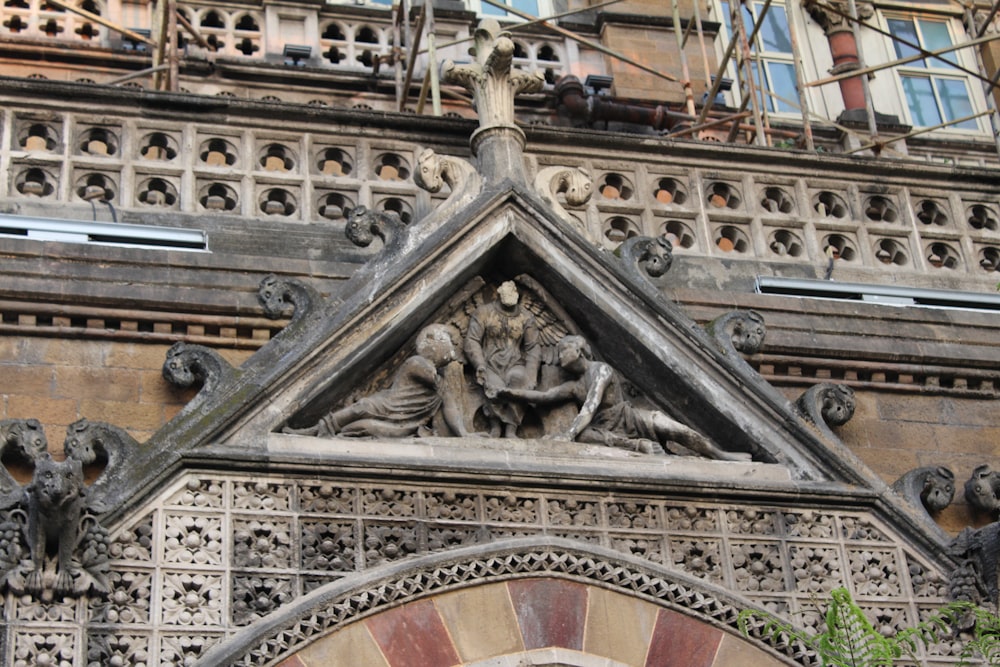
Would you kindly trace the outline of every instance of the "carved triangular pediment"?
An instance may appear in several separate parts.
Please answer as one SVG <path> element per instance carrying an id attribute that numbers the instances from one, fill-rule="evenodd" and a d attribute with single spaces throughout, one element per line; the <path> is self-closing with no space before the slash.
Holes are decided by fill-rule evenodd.
<path id="1" fill-rule="evenodd" d="M 197 447 L 209 444 L 266 450 L 269 437 L 287 429 L 307 435 L 327 416 L 377 396 L 386 415 L 396 409 L 387 395 L 404 367 L 417 356 L 417 338 L 431 324 L 450 326 L 457 364 L 439 366 L 438 380 L 461 395 L 463 422 L 469 433 L 543 440 L 564 432 L 582 407 L 582 395 L 540 406 L 539 396 L 490 400 L 468 355 L 468 329 L 475 310 L 498 305 L 497 289 L 508 280 L 517 285 L 521 298 L 517 306 L 536 320 L 541 349 L 536 378 L 523 386 L 536 392 L 551 391 L 583 375 L 559 366 L 556 344 L 568 333 L 583 338 L 593 362 L 607 368 L 614 378 L 592 424 L 615 425 L 598 431 L 623 448 L 691 453 L 692 443 L 709 442 L 721 452 L 786 467 L 793 478 L 858 482 L 852 465 L 825 455 L 822 435 L 801 418 L 792 405 L 751 370 L 732 346 L 722 345 L 662 296 L 659 285 L 636 266 L 636 253 L 619 257 L 598 248 L 574 232 L 525 186 L 508 184 L 487 192 L 438 227 L 417 226 L 408 240 L 394 242 L 346 283 L 342 292 L 316 314 L 295 323 L 241 367 L 243 390 L 259 394 L 219 419 L 208 443 L 204 428 Z M 457 437 L 435 405 L 433 419 L 421 414 L 393 438 L 434 434 Z M 512 428 L 490 403 L 523 406 L 524 417 Z M 336 438 L 344 426 L 338 417 L 314 432 Z M 355 412 L 347 422 L 379 423 L 378 411 Z M 389 432 L 372 432 L 363 424 L 344 435 L 386 437 Z M 673 438 L 658 428 L 667 421 L 677 425 Z M 702 439 L 680 437 L 681 431 L 697 433 Z"/>

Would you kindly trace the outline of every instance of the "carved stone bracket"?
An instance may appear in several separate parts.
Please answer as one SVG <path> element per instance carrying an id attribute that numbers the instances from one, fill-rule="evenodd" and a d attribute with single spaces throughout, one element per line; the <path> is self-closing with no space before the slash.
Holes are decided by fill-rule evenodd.
<path id="1" fill-rule="evenodd" d="M 258 301 L 263 308 L 266 316 L 271 319 L 278 319 L 287 315 L 290 310 L 293 323 L 301 320 L 314 311 L 318 306 L 322 298 L 315 289 L 299 280 L 292 278 L 278 278 L 275 274 L 270 274 L 261 281 L 258 291 Z"/>
<path id="2" fill-rule="evenodd" d="M 389 254 L 395 248 L 401 245 L 407 229 L 396 213 L 387 213 L 370 210 L 363 206 L 357 206 L 349 213 L 345 232 L 348 238 L 356 245 L 360 247 L 367 247 L 373 242 L 375 237 L 381 238 L 384 245 L 382 253 Z"/>
<path id="3" fill-rule="evenodd" d="M 64 442 L 65 460 L 57 462 L 37 444 L 45 440 L 34 420 L 5 420 L 0 426 L 8 435 L 8 447 L 12 438 L 23 439 L 23 434 L 36 435 L 29 448 L 21 441 L 21 453 L 30 458 L 34 469 L 31 482 L 23 487 L 14 481 L 17 493 L 8 493 L 0 510 L 0 584 L 19 595 L 29 595 L 47 601 L 62 597 L 76 597 L 92 593 L 105 594 L 109 591 L 109 533 L 96 516 L 120 504 L 124 497 L 124 462 L 134 455 L 138 443 L 122 429 L 111 425 L 82 419 L 69 426 Z M 104 465 L 104 470 L 89 487 L 85 484 L 84 465 Z"/>
<path id="4" fill-rule="evenodd" d="M 821 383 L 806 390 L 796 402 L 796 407 L 800 414 L 814 424 L 826 435 L 830 438 L 836 440 L 837 438 L 830 429 L 845 424 L 853 417 L 855 409 L 855 399 L 853 390 L 849 386 L 830 383 Z"/>
<path id="5" fill-rule="evenodd" d="M 581 167 L 573 168 L 555 166 L 543 168 L 539 171 L 535 180 L 535 189 L 550 205 L 555 212 L 591 241 L 595 240 L 580 220 L 569 213 L 560 203 L 559 196 L 560 194 L 568 205 L 576 207 L 582 206 L 588 202 L 593 192 L 592 178 L 588 171 Z"/>
<path id="6" fill-rule="evenodd" d="M 202 385 L 196 400 L 211 394 L 221 385 L 231 381 L 237 376 L 237 371 L 213 349 L 204 346 L 178 342 L 168 350 L 162 370 L 164 379 L 176 386 L 184 388 L 192 386 L 199 381 Z M 185 409 L 189 409 L 194 402 L 193 400 Z"/>
<path id="7" fill-rule="evenodd" d="M 418 166 L 413 178 L 418 186 L 432 193 L 438 193 L 446 183 L 451 192 L 446 202 L 439 206 L 436 212 L 439 217 L 443 219 L 468 202 L 478 194 L 481 184 L 481 179 L 478 173 L 470 163 L 457 157 L 439 155 L 429 148 L 425 148 L 419 155 L 417 160 Z"/>
<path id="8" fill-rule="evenodd" d="M 664 236 L 656 237 L 637 236 L 627 240 L 616 249 L 615 254 L 621 257 L 628 270 L 646 279 L 662 277 L 670 268 L 673 261 L 672 251 L 673 247 L 671 241 Z"/>
<path id="9" fill-rule="evenodd" d="M 724 314 L 706 325 L 706 330 L 715 340 L 723 353 L 739 358 L 740 353 L 750 355 L 755 354 L 761 351 L 766 333 L 766 327 L 762 316 L 754 310 L 737 310 Z"/>
<path id="10" fill-rule="evenodd" d="M 954 474 L 949 468 L 941 466 L 928 466 L 914 469 L 904 474 L 892 485 L 892 489 L 908 501 L 915 507 L 922 507 L 930 515 L 938 513 L 950 504 L 954 496 L 955 488 L 955 479 Z"/>
<path id="11" fill-rule="evenodd" d="M 965 481 L 964 494 L 967 501 L 975 509 L 995 516 L 1000 508 L 1000 473 L 993 471 L 989 464 L 983 464 L 975 468 L 969 480 Z"/>

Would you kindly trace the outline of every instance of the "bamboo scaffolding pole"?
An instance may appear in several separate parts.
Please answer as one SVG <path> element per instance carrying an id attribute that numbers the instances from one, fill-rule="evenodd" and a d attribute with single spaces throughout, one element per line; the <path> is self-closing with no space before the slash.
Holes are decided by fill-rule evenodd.
<path id="1" fill-rule="evenodd" d="M 815 147 L 811 124 L 809 118 L 809 111 L 807 93 L 804 85 L 803 66 L 799 46 L 795 17 L 792 12 L 792 0 L 785 0 L 785 10 L 789 31 L 789 38 L 792 51 L 793 63 L 800 109 L 802 118 L 805 147 L 808 151 L 813 151 Z"/>
<path id="2" fill-rule="evenodd" d="M 631 59 L 621 53 L 608 48 L 598 43 L 583 38 L 570 31 L 546 21 L 541 21 L 537 24 L 566 38 L 605 54 L 657 77 L 677 84 L 678 79 L 660 71 Z M 480 0 L 483 2 L 504 10 L 525 20 L 533 20 L 535 17 L 496 0 Z"/>
<path id="3" fill-rule="evenodd" d="M 170 67 L 166 64 L 162 64 L 154 67 L 147 68 L 118 77 L 105 82 L 105 85 L 117 85 L 134 79 L 156 74 L 165 71 Z"/>
<path id="4" fill-rule="evenodd" d="M 987 28 L 990 24 L 1000 8 L 1000 0 L 995 0 L 990 11 L 981 26 L 976 32 L 976 37 L 980 37 L 983 36 Z M 967 10 L 972 11 L 971 6 Z M 975 25 L 973 23 L 969 25 Z"/>
<path id="5" fill-rule="evenodd" d="M 442 116 L 442 110 L 439 76 L 435 42 L 435 25 L 433 5 L 433 0 L 425 2 L 427 11 L 426 26 L 428 49 L 428 70 L 424 80 L 429 80 L 433 115 Z M 422 103 L 418 109 L 417 113 L 422 113 Z"/>
<path id="6" fill-rule="evenodd" d="M 733 55 L 738 38 L 735 30 L 731 36 L 725 52 L 720 62 L 715 76 L 711 83 L 706 105 L 704 105 L 698 119 L 698 123 L 703 123 L 707 117 L 711 106 L 718 94 L 726 70 Z M 771 0 L 766 0 L 767 4 Z"/>
<path id="7" fill-rule="evenodd" d="M 50 4 L 79 15 L 123 35 L 132 41 L 141 42 L 151 46 L 156 46 L 155 42 L 149 38 L 138 34 L 121 26 L 88 11 L 68 4 L 62 0 L 45 0 Z"/>
<path id="8" fill-rule="evenodd" d="M 1000 74 L 999 68 L 992 78 L 989 84 L 983 86 L 984 94 L 988 112 L 995 146 L 1000 157 L 1000 114 L 998 114 L 993 93 L 993 87 Z M 977 65 L 981 71 L 985 71 L 985 64 L 982 53 L 979 49 L 974 49 Z M 972 8 L 966 7 L 966 22 L 968 26 L 974 26 L 974 14 Z M 1000 0 L 997 0 L 993 8 L 993 14 L 994 16 L 998 6 L 1000 6 Z M 981 34 L 982 30 L 976 33 Z"/>
<path id="9" fill-rule="evenodd" d="M 699 6 L 695 6 L 694 19 L 696 31 L 699 41 L 699 45 L 703 61 L 703 65 L 705 77 L 705 86 L 707 90 L 712 87 L 711 75 L 711 69 L 708 58 Z M 712 98 L 706 102 L 710 105 L 715 100 Z"/>
<path id="10" fill-rule="evenodd" d="M 740 49 L 737 67 L 737 74 L 743 71 L 747 88 L 746 98 L 749 98 L 749 104 L 756 129 L 757 145 L 768 146 L 767 137 L 763 131 L 766 126 L 765 120 L 761 113 L 758 90 L 754 80 L 750 45 L 756 37 L 763 22 L 763 18 L 770 7 L 770 2 L 766 2 L 759 17 L 755 19 L 754 29 L 749 37 L 746 32 L 746 27 L 741 14 L 743 7 L 743 1 L 730 3 L 730 22 L 735 32 L 739 35 Z M 731 130 L 728 141 L 734 141 L 739 128 L 735 127 Z M 762 69 L 758 66 L 758 72 Z M 741 109 L 746 105 L 741 105 Z"/>
<path id="11" fill-rule="evenodd" d="M 687 112 L 693 116 L 695 113 L 695 106 L 688 65 L 685 50 L 686 34 L 682 35 L 679 5 L 677 0 L 672 0 L 672 14 L 674 31 L 677 43 L 682 74 L 682 84 L 685 95 Z"/>
<path id="12" fill-rule="evenodd" d="M 702 124 L 693 126 L 683 130 L 671 133 L 667 136 L 671 138 L 683 137 L 707 129 L 744 119 L 750 116 L 750 112 L 745 111 L 725 116 L 721 118 L 712 120 Z"/>
<path id="13" fill-rule="evenodd" d="M 178 23 L 189 33 L 199 46 L 208 50 L 215 51 L 216 49 L 208 43 L 192 24 L 180 13 L 176 12 Z"/>
<path id="14" fill-rule="evenodd" d="M 406 0 L 397 0 L 394 7 L 392 36 L 393 40 L 393 59 L 395 86 L 395 94 L 397 109 L 403 96 L 403 74 L 402 63 L 403 41 L 401 25 L 406 15 Z"/>
<path id="15" fill-rule="evenodd" d="M 151 34 L 155 35 L 155 45 L 153 49 L 152 62 L 154 72 L 152 83 L 154 90 L 162 90 L 164 78 L 163 72 L 167 69 L 160 66 L 164 65 L 166 53 L 166 0 L 158 0 L 155 6 L 152 29 Z"/>
<path id="16" fill-rule="evenodd" d="M 416 29 L 414 31 L 413 44 L 407 60 L 407 65 L 404 80 L 402 94 L 398 103 L 398 111 L 404 111 L 406 101 L 409 97 L 409 89 L 413 79 L 414 70 L 420 42 L 426 17 L 425 9 L 426 3 L 422 7 L 418 17 Z"/>

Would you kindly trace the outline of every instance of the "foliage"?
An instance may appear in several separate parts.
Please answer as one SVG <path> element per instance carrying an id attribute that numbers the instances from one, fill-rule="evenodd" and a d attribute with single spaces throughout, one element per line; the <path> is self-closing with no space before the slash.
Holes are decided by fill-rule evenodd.
<path id="1" fill-rule="evenodd" d="M 738 627 L 745 636 L 767 637 L 790 644 L 798 644 L 816 653 L 824 667 L 892 667 L 894 660 L 906 657 L 916 660 L 919 647 L 960 638 L 963 643 L 959 666 L 984 659 L 984 665 L 1000 665 L 1000 615 L 966 601 L 949 603 L 912 628 L 901 629 L 892 636 L 885 636 L 875 628 L 845 588 L 833 589 L 822 630 L 809 634 L 767 611 L 745 610 L 738 615 Z"/>

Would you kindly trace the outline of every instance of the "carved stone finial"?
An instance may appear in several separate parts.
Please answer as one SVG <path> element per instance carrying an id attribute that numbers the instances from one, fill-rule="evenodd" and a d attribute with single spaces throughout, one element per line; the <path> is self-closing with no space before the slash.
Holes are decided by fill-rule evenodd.
<path id="1" fill-rule="evenodd" d="M 289 309 L 292 309 L 292 322 L 300 320 L 312 311 L 319 303 L 321 298 L 318 292 L 310 286 L 294 278 L 278 278 L 275 274 L 270 274 L 261 281 L 258 291 L 258 301 L 263 308 L 266 316 L 271 319 L 278 319 L 286 315 Z"/>
<path id="2" fill-rule="evenodd" d="M 544 168 L 539 171 L 535 179 L 535 189 L 551 206 L 560 216 L 587 238 L 594 240 L 583 224 L 563 207 L 559 199 L 560 193 L 569 206 L 582 206 L 588 202 L 593 192 L 592 178 L 588 171 L 581 167 L 573 168 L 554 166 Z"/>
<path id="3" fill-rule="evenodd" d="M 495 19 L 484 19 L 474 33 L 475 45 L 473 49 L 476 62 L 468 65 L 459 65 L 447 60 L 442 67 L 442 77 L 444 81 L 462 86 L 473 93 L 473 102 L 479 116 L 480 127 L 472 136 L 472 150 L 481 158 L 481 170 L 488 180 L 503 178 L 523 180 L 523 167 L 520 160 L 525 141 L 524 134 L 514 123 L 514 97 L 520 93 L 540 91 L 544 83 L 544 75 L 539 71 L 528 73 L 512 69 L 514 45 L 507 32 L 503 32 Z"/>
<path id="4" fill-rule="evenodd" d="M 236 370 L 212 348 L 177 341 L 168 351 L 162 369 L 164 379 L 178 387 L 189 387 L 200 381 L 202 386 L 199 396 L 211 394 L 221 384 L 233 378 Z"/>
<path id="5" fill-rule="evenodd" d="M 848 422 L 854 415 L 856 404 L 854 392 L 849 386 L 830 383 L 822 383 L 809 388 L 800 396 L 795 405 L 800 414 L 815 425 L 829 438 L 836 439 L 836 435 L 831 431 L 831 427 L 838 427 Z"/>
<path id="6" fill-rule="evenodd" d="M 950 504 L 954 496 L 955 488 L 955 475 L 949 468 L 941 466 L 928 466 L 914 469 L 904 474 L 892 485 L 892 489 L 898 493 L 916 507 L 922 507 L 931 515 L 938 513 Z"/>
<path id="7" fill-rule="evenodd" d="M 713 336 L 723 352 L 741 353 L 751 355 L 761 351 L 766 333 L 766 328 L 763 317 L 754 310 L 737 310 L 725 314 L 715 319 L 706 326 L 706 330 Z"/>
<path id="8" fill-rule="evenodd" d="M 662 276 L 670 269 L 673 259 L 672 253 L 673 247 L 669 239 L 664 236 L 654 237 L 638 236 L 627 239 L 616 249 L 615 254 L 620 257 L 630 271 L 637 271 L 641 267 L 645 275 L 652 278 L 657 278 Z"/>
<path id="9" fill-rule="evenodd" d="M 358 206 L 353 208 L 349 214 L 345 232 L 348 238 L 356 245 L 363 247 L 368 247 L 376 236 L 382 240 L 385 248 L 398 245 L 402 241 L 402 237 L 405 232 L 405 227 L 398 215 L 392 212 L 381 212 L 370 210 L 363 206 Z"/>
<path id="10" fill-rule="evenodd" d="M 977 510 L 995 515 L 1000 508 L 1000 473 L 993 471 L 990 465 L 984 464 L 975 468 L 969 480 L 965 482 L 964 494 L 968 503 Z"/>

